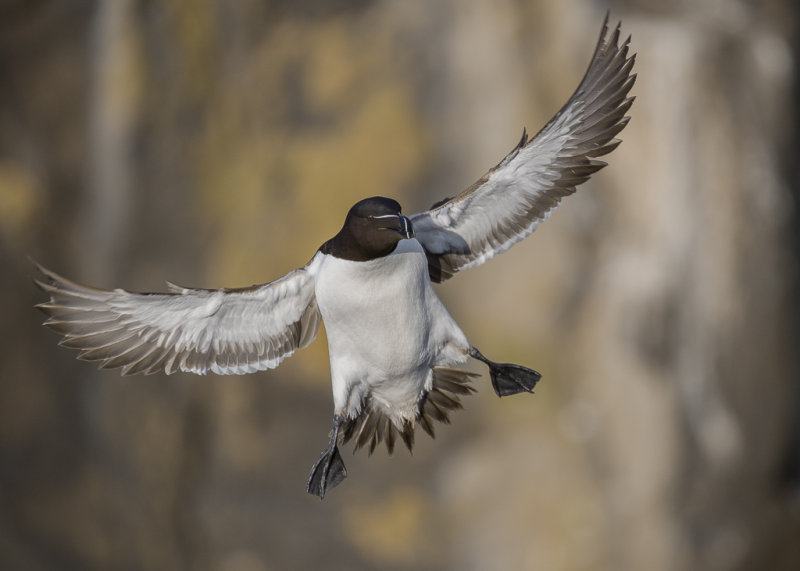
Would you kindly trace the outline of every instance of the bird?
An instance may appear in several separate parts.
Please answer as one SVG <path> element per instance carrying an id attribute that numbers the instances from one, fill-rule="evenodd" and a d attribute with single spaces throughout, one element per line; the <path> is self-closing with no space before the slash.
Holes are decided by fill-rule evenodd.
<path id="1" fill-rule="evenodd" d="M 322 322 L 327 332 L 334 411 L 328 443 L 312 467 L 306 483 L 307 492 L 322 498 L 348 476 L 339 447 L 350 441 L 371 453 L 382 442 L 391 454 L 398 439 L 411 451 L 417 426 L 433 437 L 435 422 L 448 423 L 450 412 L 462 408 L 461 398 L 476 391 L 472 383 L 478 375 L 461 367 L 470 358 L 486 364 L 494 391 L 499 397 L 532 392 L 542 375 L 521 365 L 491 361 L 472 345 L 432 288 L 462 271 L 482 264 L 530 235 L 575 188 L 607 164 L 597 158 L 612 152 L 622 142 L 615 136 L 628 124 L 636 54 L 629 54 L 631 37 L 621 41 L 621 22 L 610 31 L 607 13 L 590 63 L 576 90 L 549 122 L 531 139 L 524 128 L 521 139 L 498 164 L 460 194 L 437 202 L 427 210 L 406 216 L 397 200 L 380 196 L 365 198 L 349 208 L 340 231 L 321 245 L 307 264 L 271 282 L 242 288 L 202 289 L 183 287 L 168 282 L 166 293 L 136 293 L 122 289 L 102 290 L 71 281 L 34 262 L 41 276 L 34 281 L 50 298 L 37 306 L 46 316 L 45 325 L 63 337 L 59 344 L 79 351 L 78 359 L 100 362 L 101 368 L 120 368 L 122 375 L 185 372 L 200 374 L 246 374 L 273 368 L 315 339 Z"/>

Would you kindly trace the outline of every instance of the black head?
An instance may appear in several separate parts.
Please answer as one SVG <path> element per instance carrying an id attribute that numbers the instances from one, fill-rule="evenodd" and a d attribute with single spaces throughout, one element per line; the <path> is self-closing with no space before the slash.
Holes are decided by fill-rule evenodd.
<path id="1" fill-rule="evenodd" d="M 388 255 L 393 251 L 400 240 L 412 238 L 414 234 L 410 220 L 401 214 L 401 206 L 397 201 L 382 197 L 372 197 L 357 202 L 349 211 L 343 226 L 337 235 L 322 246 L 322 251 L 340 258 L 357 261 L 365 261 Z"/>

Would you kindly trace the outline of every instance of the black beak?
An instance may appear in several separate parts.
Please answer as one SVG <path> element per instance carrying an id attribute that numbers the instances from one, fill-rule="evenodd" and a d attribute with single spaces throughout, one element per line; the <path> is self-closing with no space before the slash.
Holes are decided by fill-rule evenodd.
<path id="1" fill-rule="evenodd" d="M 402 215 L 398 215 L 399 223 L 399 229 L 391 228 L 401 234 L 405 239 L 409 239 L 414 237 L 415 235 L 412 224 L 409 218 Z"/>
<path id="2" fill-rule="evenodd" d="M 382 226 L 381 229 L 391 230 L 400 234 L 403 238 L 408 239 L 415 237 L 412 224 L 409 218 L 406 217 L 401 214 L 396 215 L 385 215 L 378 218 L 384 218 L 392 220 L 392 225 Z"/>

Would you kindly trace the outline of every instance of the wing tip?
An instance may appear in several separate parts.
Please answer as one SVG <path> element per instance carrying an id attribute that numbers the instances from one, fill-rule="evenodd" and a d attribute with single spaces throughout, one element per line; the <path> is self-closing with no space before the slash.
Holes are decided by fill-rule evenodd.
<path id="1" fill-rule="evenodd" d="M 52 284 L 44 282 L 37 278 L 33 278 L 33 282 L 35 286 L 43 292 L 49 295 L 51 288 L 55 287 Z"/>
<path id="2" fill-rule="evenodd" d="M 524 147 L 528 142 L 528 137 L 527 130 L 525 126 L 523 126 L 523 129 L 521 138 L 517 145 L 517 148 L 520 149 Z"/>
<path id="3" fill-rule="evenodd" d="M 172 282 L 165 280 L 166 285 L 169 293 L 184 294 L 191 290 L 189 288 L 178 285 Z"/>

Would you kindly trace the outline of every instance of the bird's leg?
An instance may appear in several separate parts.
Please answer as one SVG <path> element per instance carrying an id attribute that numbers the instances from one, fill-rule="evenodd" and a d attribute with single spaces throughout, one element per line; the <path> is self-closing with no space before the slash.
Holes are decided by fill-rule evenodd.
<path id="1" fill-rule="evenodd" d="M 347 476 L 346 469 L 339 451 L 337 444 L 339 429 L 344 419 L 340 416 L 335 414 L 333 418 L 333 428 L 329 443 L 327 447 L 312 467 L 307 484 L 307 492 L 311 494 L 316 495 L 323 499 L 328 488 L 333 488 L 344 480 Z"/>
<path id="2" fill-rule="evenodd" d="M 536 371 L 518 365 L 506 363 L 497 363 L 488 359 L 479 352 L 476 348 L 471 346 L 469 350 L 470 356 L 483 362 L 489 367 L 492 386 L 499 397 L 507 396 L 523 392 L 533 392 L 533 389 L 542 376 Z"/>

